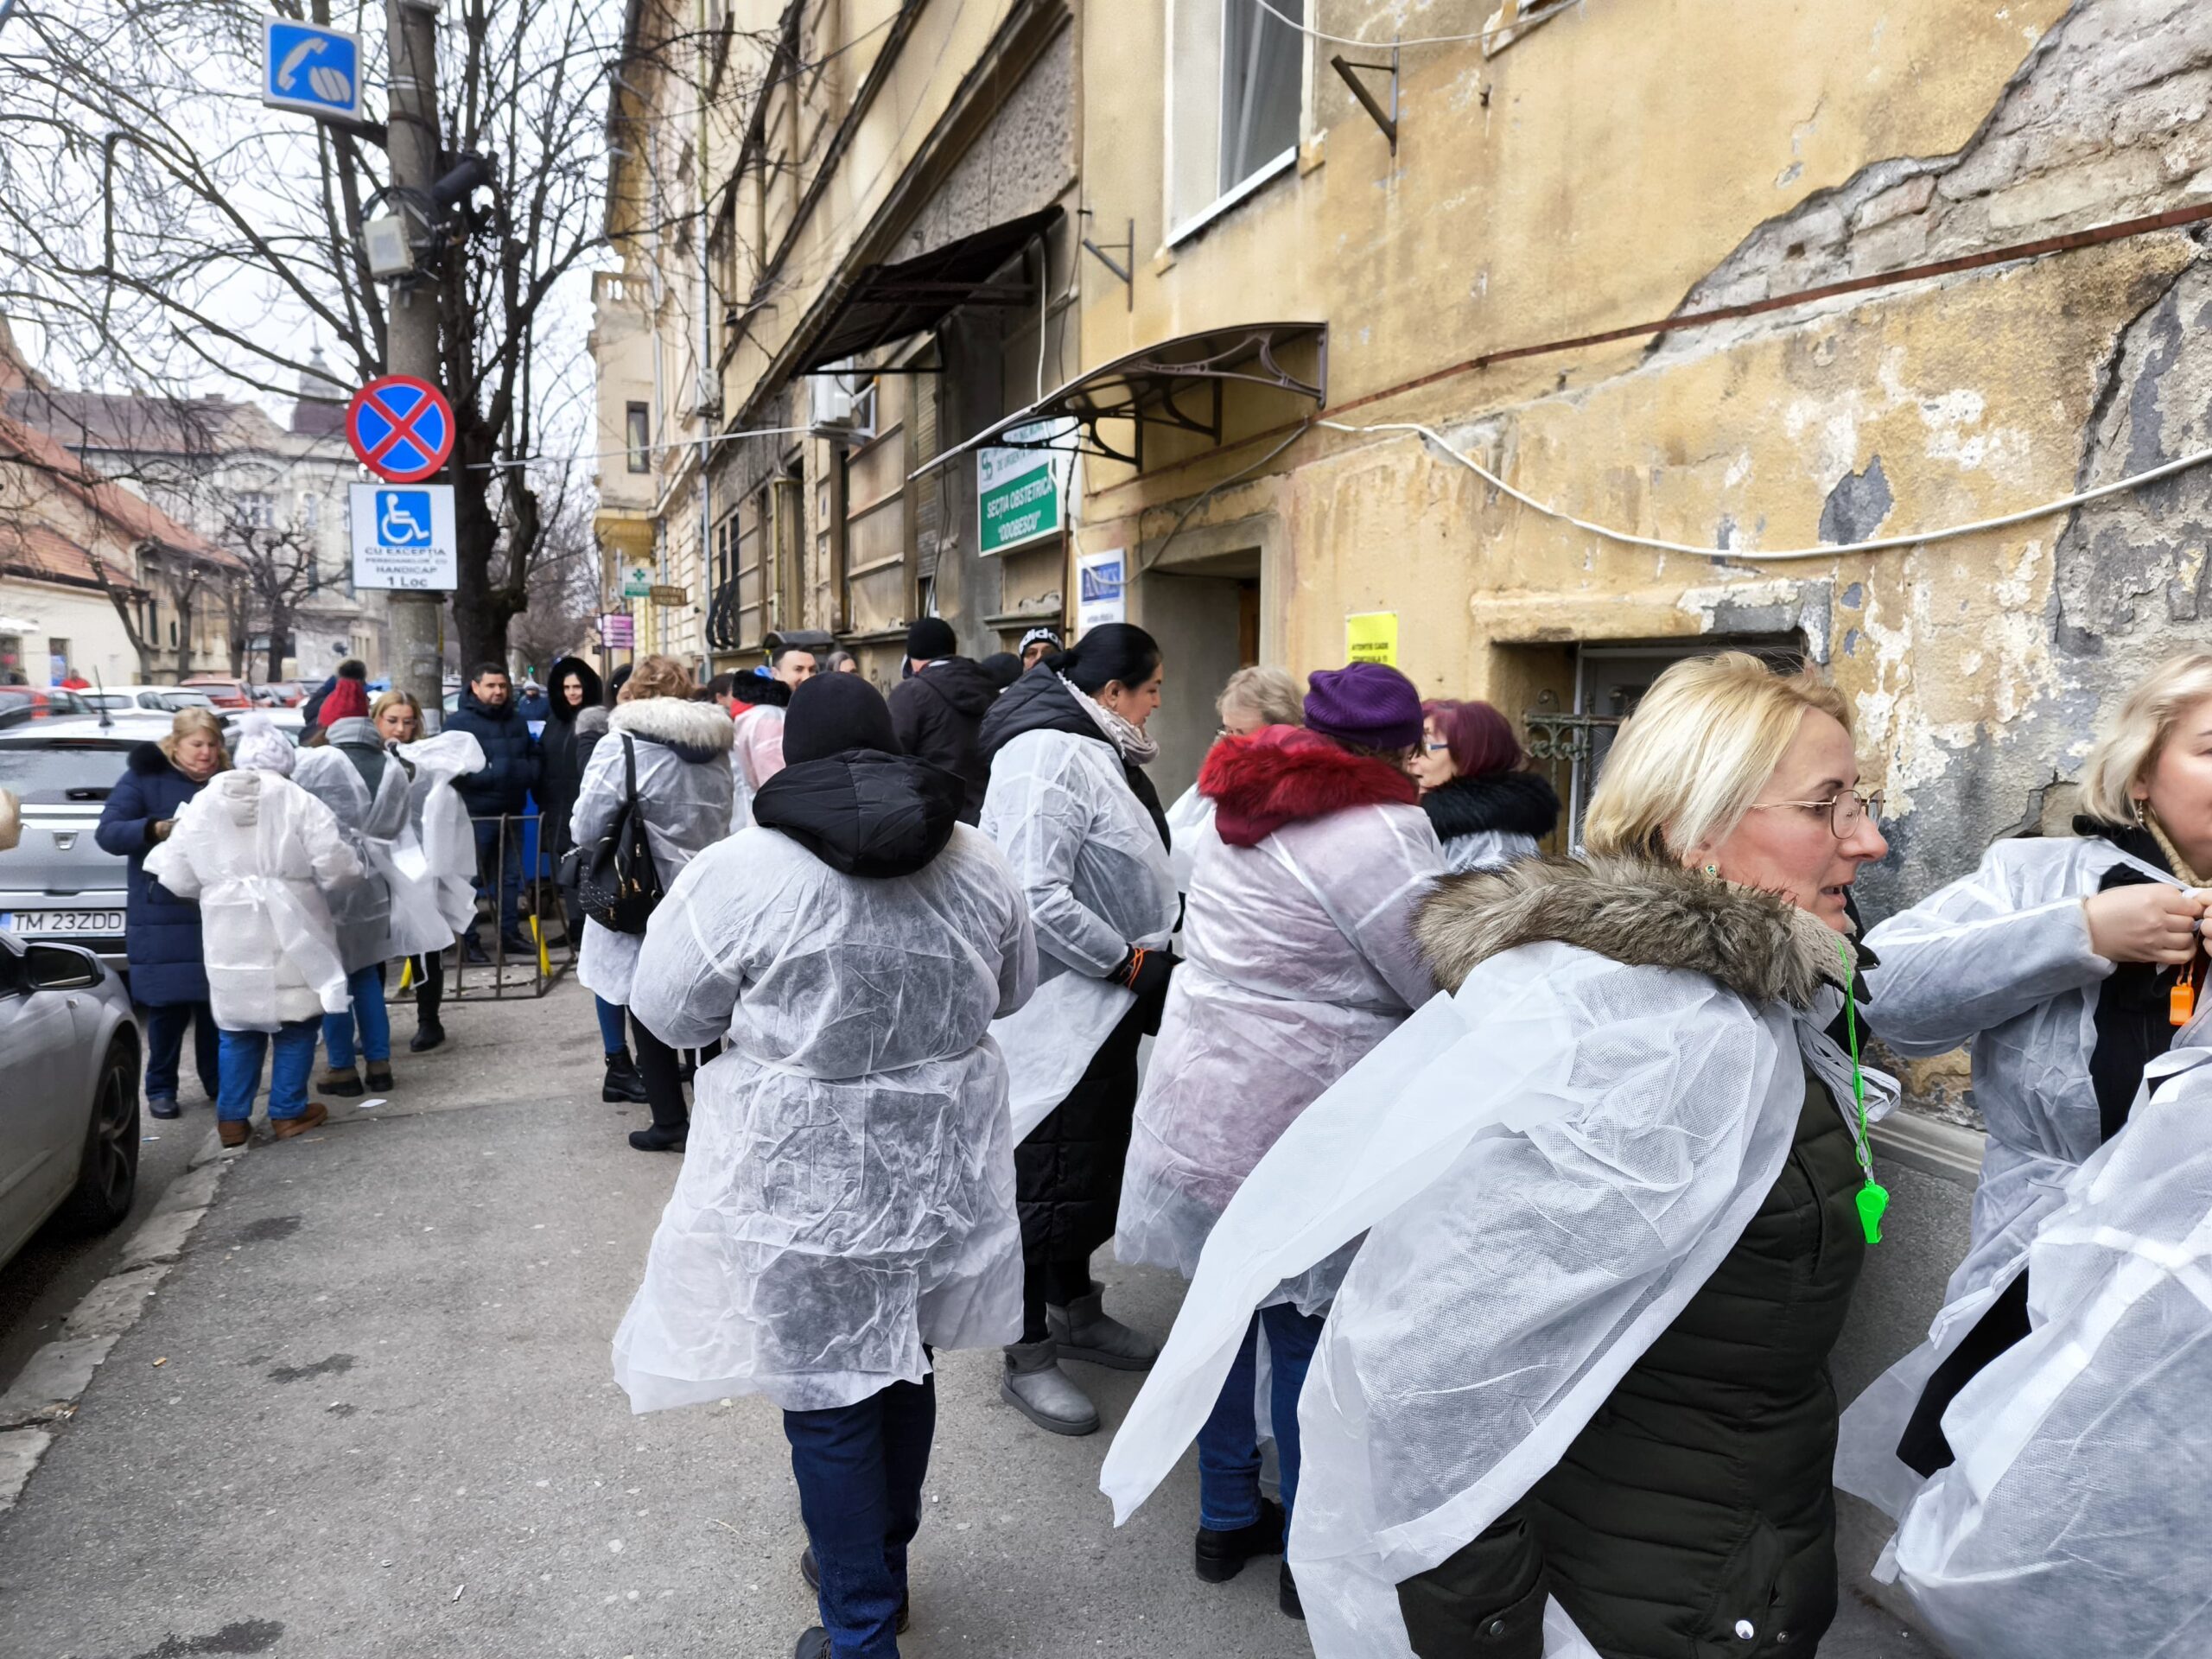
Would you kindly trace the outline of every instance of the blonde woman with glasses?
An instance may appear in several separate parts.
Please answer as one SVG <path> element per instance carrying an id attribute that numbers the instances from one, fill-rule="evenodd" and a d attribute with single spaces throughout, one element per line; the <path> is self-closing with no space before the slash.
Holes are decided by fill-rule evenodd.
<path id="1" fill-rule="evenodd" d="M 1887 852 L 1860 785 L 1846 701 L 1811 672 L 1785 675 L 1732 652 L 1670 666 L 1620 731 L 1586 821 L 1586 860 L 1537 860 L 1444 878 L 1417 914 L 1414 938 L 1446 996 L 1432 999 L 1291 1123 L 1230 1202 L 1208 1241 L 1174 1333 L 1109 1457 L 1101 1483 L 1122 1516 L 1174 1465 L 1228 1373 L 1250 1312 L 1352 1247 L 1299 1406 L 1302 1460 L 1288 1560 L 1319 1659 L 1732 1655 L 1777 1659 L 1815 1652 L 1838 1604 L 1831 1472 L 1837 1408 L 1826 1367 L 1885 1206 L 1866 1135 L 1894 1088 L 1857 1064 L 1848 896 L 1858 870 Z"/>

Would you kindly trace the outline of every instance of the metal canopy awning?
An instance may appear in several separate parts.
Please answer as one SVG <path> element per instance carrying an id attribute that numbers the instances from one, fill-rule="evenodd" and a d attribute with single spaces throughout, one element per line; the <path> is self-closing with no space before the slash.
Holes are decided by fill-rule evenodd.
<path id="1" fill-rule="evenodd" d="M 911 477 L 918 478 L 973 449 L 984 447 L 1068 449 L 1065 432 L 1011 438 L 1014 429 L 1046 423 L 1076 423 L 1075 450 L 1142 467 L 1145 429 L 1154 425 L 1202 435 L 1218 443 L 1223 438 L 1222 410 L 1224 386 L 1241 383 L 1287 392 L 1326 404 L 1327 325 L 1309 321 L 1253 323 L 1213 329 L 1160 342 L 1089 371 L 1030 406 L 1005 417 L 918 469 Z M 1316 350 L 1315 381 L 1309 384 L 1281 368 L 1276 356 L 1282 346 L 1311 340 Z M 1106 422 L 1128 423 L 1132 432 L 1126 448 L 1108 441 L 1099 429 Z"/>
<path id="2" fill-rule="evenodd" d="M 814 372 L 938 326 L 953 309 L 964 305 L 1006 306 L 1032 303 L 1036 290 L 1028 282 L 995 285 L 988 279 L 1027 245 L 1060 219 L 1061 208 L 1054 206 L 956 239 L 912 260 L 867 267 L 857 275 L 823 334 L 803 359 L 801 372 Z"/>

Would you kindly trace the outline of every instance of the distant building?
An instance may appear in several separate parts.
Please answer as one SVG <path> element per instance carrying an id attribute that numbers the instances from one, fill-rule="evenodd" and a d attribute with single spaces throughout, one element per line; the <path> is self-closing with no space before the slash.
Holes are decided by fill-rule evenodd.
<path id="1" fill-rule="evenodd" d="M 86 466 L 138 492 L 166 514 L 250 565 L 276 542 L 283 567 L 303 563 L 280 662 L 286 673 L 319 679 L 349 655 L 382 673 L 387 631 L 385 596 L 353 589 L 346 522 L 346 486 L 362 475 L 343 436 L 345 395 L 317 351 L 285 423 L 281 425 L 257 405 L 213 397 L 177 399 L 57 391 L 35 382 L 7 391 L 0 406 L 14 419 L 51 435 Z M 268 677 L 268 607 L 256 596 L 249 569 L 245 604 L 233 614 L 240 661 L 221 668 Z"/>

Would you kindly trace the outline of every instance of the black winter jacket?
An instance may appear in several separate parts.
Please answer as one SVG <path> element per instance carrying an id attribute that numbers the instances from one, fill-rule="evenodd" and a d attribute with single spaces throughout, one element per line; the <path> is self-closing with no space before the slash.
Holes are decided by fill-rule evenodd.
<path id="1" fill-rule="evenodd" d="M 876 878 L 911 875 L 923 869 L 944 850 L 961 817 L 961 781 L 950 772 L 915 757 L 855 749 L 785 767 L 763 783 L 753 800 L 754 823 L 783 833 L 840 873 Z"/>
<path id="2" fill-rule="evenodd" d="M 187 777 L 156 744 L 147 741 L 129 751 L 125 773 L 107 796 L 94 838 L 107 853 L 128 859 L 125 930 L 132 1001 L 149 1007 L 204 1003 L 210 998 L 204 963 L 200 912 L 196 903 L 173 895 L 144 870 L 145 855 L 159 844 L 151 836 L 155 823 L 175 819 L 205 785 Z"/>
<path id="3" fill-rule="evenodd" d="M 551 703 L 539 741 L 539 779 L 536 791 L 543 820 L 542 839 L 548 856 L 556 861 L 572 846 L 569 824 L 589 747 L 579 742 L 577 720 L 582 712 L 598 707 L 602 690 L 600 677 L 581 658 L 563 658 L 554 664 L 547 677 Z M 585 700 L 581 708 L 569 706 L 558 694 L 564 677 L 571 672 L 582 677 Z"/>
<path id="4" fill-rule="evenodd" d="M 493 708 L 480 702 L 470 689 L 463 687 L 456 711 L 447 719 L 446 729 L 467 732 L 476 737 L 486 758 L 485 770 L 456 779 L 455 789 L 473 816 L 483 818 L 524 812 L 526 798 L 539 781 L 539 754 L 529 728 L 512 702 Z"/>
<path id="5" fill-rule="evenodd" d="M 1794 1145 L 1779 1177 L 1737 1243 L 1676 1318 L 1634 1363 L 1554 1465 L 1494 1526 L 1438 1566 L 1399 1585 L 1400 1605 L 1418 1659 L 1538 1659 L 1545 1598 L 1554 1595 L 1605 1659 L 1786 1659 L 1814 1650 L 1838 1605 L 1832 1478 L 1838 1411 L 1827 1359 L 1841 1330 L 1866 1249 L 1855 1202 L 1861 1179 L 1852 1132 L 1827 1088 L 1808 1071 Z M 1674 967 L 1662 925 L 1638 925 L 1638 912 L 1622 904 L 1612 912 L 1613 944 L 1569 935 L 1568 943 Z M 1447 877 L 1432 906 L 1487 878 Z M 1716 910 L 1735 909 L 1732 889 L 1709 896 Z M 1536 866 L 1520 866 L 1525 882 L 1543 880 Z"/>
<path id="6" fill-rule="evenodd" d="M 887 699 L 895 734 L 904 752 L 958 776 L 965 789 L 960 820 L 971 825 L 979 824 L 990 772 L 979 747 L 979 724 L 1001 694 L 997 683 L 974 661 L 956 656 L 934 663 L 893 687 Z"/>

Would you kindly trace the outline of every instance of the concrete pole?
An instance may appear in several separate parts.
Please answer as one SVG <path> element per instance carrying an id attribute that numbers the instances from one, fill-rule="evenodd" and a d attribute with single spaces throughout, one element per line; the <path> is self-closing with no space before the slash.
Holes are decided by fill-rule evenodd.
<path id="1" fill-rule="evenodd" d="M 440 126 L 435 92 L 435 0 L 386 0 L 388 41 L 388 152 L 394 189 L 426 193 L 439 175 Z M 426 736 L 442 728 L 443 666 L 442 620 L 446 594 L 393 591 L 388 597 L 391 643 L 391 684 L 413 695 L 423 709 Z M 435 283 L 393 289 L 388 317 L 385 372 L 415 376 L 443 389 L 439 338 L 439 309 Z M 402 213 L 413 218 L 403 198 Z"/>

